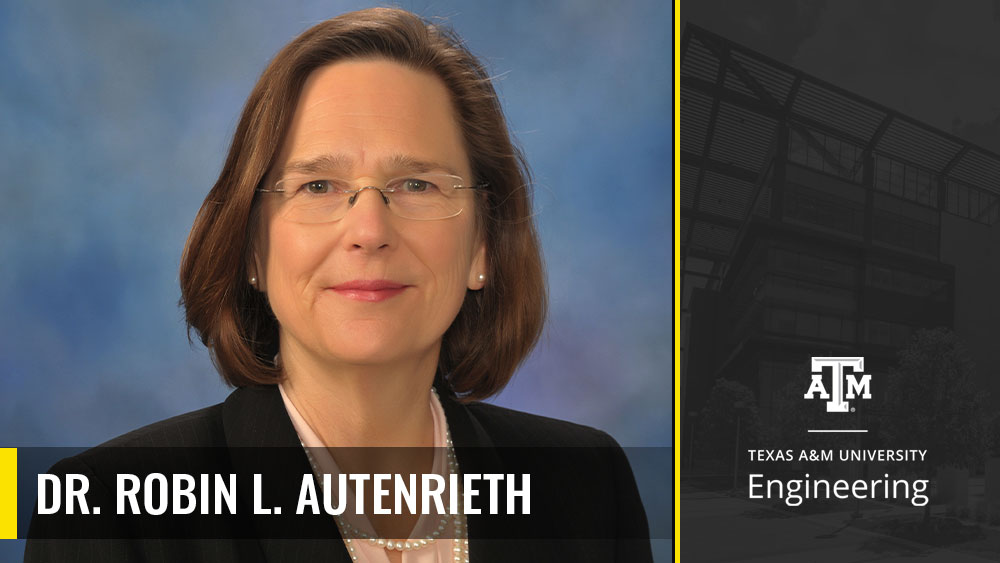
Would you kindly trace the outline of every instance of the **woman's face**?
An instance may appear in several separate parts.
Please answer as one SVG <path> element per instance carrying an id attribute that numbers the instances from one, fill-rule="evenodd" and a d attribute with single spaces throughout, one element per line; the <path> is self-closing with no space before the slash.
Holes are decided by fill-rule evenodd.
<path id="1" fill-rule="evenodd" d="M 278 321 L 282 354 L 328 365 L 404 365 L 412 361 L 436 361 L 443 334 L 454 319 L 468 289 L 481 289 L 479 274 L 485 274 L 485 247 L 477 235 L 473 190 L 459 190 L 469 203 L 460 214 L 446 219 L 420 220 L 402 218 L 392 213 L 376 190 L 363 190 L 345 216 L 333 222 L 307 224 L 291 221 L 282 211 L 282 196 L 273 193 L 264 195 L 264 227 L 257 256 L 258 277 Z M 327 65 L 314 71 L 306 81 L 272 178 L 286 176 L 304 163 L 352 182 L 353 189 L 383 185 L 390 179 L 426 171 L 460 176 L 466 185 L 472 184 L 470 167 L 447 88 L 436 76 L 384 60 L 356 60 Z"/>

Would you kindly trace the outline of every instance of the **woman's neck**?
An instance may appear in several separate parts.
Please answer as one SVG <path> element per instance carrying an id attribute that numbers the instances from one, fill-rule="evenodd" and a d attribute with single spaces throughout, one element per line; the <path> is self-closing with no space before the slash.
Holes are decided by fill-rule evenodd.
<path id="1" fill-rule="evenodd" d="M 285 378 L 282 384 L 286 394 L 304 419 L 327 447 L 430 447 L 433 443 L 433 421 L 429 404 L 430 394 L 437 363 L 437 351 L 422 358 L 393 365 L 333 365 L 317 361 L 300 350 L 283 350 L 281 360 Z"/>

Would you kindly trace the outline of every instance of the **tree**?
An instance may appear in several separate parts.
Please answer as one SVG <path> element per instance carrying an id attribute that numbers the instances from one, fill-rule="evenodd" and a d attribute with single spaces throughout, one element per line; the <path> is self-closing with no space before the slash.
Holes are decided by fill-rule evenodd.
<path id="1" fill-rule="evenodd" d="M 937 468 L 948 465 L 966 469 L 981 462 L 987 448 L 989 419 L 980 392 L 974 384 L 975 366 L 959 337 L 950 329 L 938 328 L 931 330 L 919 330 L 914 333 L 906 347 L 898 353 L 898 365 L 891 369 L 886 387 L 886 405 L 881 430 L 886 446 L 895 449 L 915 449 L 928 450 L 924 461 L 915 463 L 914 468 L 928 480 L 934 476 Z M 930 523 L 930 503 L 924 510 L 924 526 Z"/>
<path id="2" fill-rule="evenodd" d="M 761 428 L 756 401 L 754 394 L 746 385 L 730 380 L 720 379 L 715 382 L 705 406 L 701 411 L 697 436 L 698 449 L 700 454 L 718 462 L 726 462 L 731 468 L 736 452 L 737 429 L 739 436 L 740 459 L 746 459 L 745 450 L 755 447 L 760 441 Z"/>

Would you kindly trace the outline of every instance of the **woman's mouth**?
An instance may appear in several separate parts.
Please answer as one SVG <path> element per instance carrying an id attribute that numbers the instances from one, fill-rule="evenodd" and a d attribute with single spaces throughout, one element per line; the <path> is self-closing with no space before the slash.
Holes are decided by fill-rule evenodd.
<path id="1" fill-rule="evenodd" d="M 373 302 L 378 302 L 386 300 L 400 294 L 409 286 L 401 283 L 388 280 L 352 280 L 327 288 L 346 298 L 360 301 Z"/>

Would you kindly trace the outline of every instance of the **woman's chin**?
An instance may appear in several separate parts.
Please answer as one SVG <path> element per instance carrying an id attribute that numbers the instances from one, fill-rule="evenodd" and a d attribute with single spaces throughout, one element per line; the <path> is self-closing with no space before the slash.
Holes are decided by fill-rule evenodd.
<path id="1" fill-rule="evenodd" d="M 403 350 L 399 348 L 400 339 L 360 338 L 356 336 L 338 340 L 326 347 L 325 354 L 330 360 L 332 364 L 341 364 L 349 366 L 388 367 L 395 367 L 410 361 L 418 364 L 420 359 L 429 355 L 430 349 L 422 353 L 412 350 Z"/>

